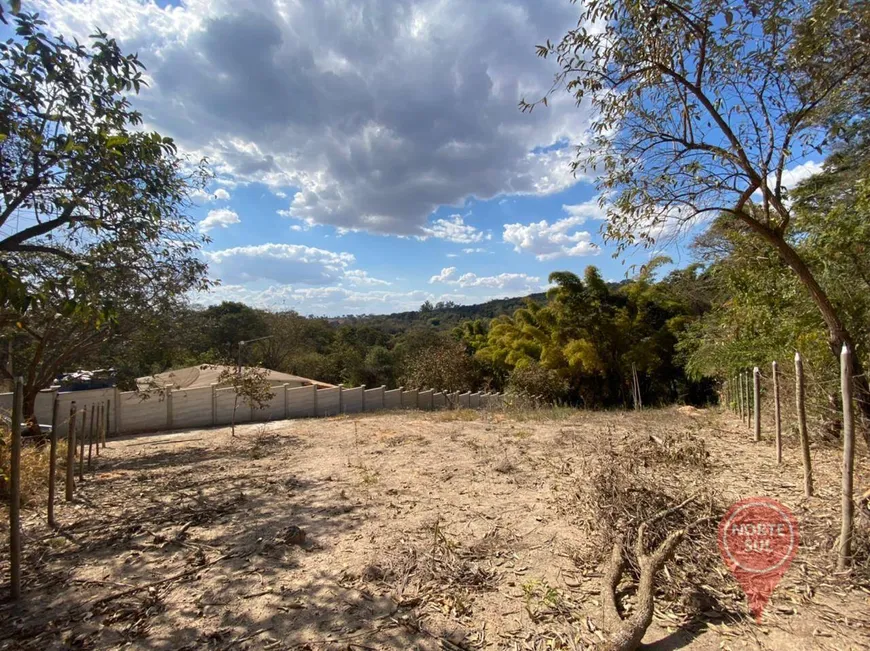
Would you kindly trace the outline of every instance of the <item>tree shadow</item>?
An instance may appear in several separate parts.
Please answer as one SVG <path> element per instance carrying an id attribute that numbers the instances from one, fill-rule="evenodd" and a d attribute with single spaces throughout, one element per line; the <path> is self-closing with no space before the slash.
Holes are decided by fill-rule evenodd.
<path id="1" fill-rule="evenodd" d="M 139 649 L 309 648 L 316 649 L 348 648 L 351 644 L 391 648 L 438 648 L 438 639 L 421 628 L 387 593 L 377 593 L 329 564 L 328 555 L 340 537 L 352 532 L 367 516 L 364 502 L 347 498 L 341 484 L 331 478 L 299 477 L 293 471 L 293 458 L 303 447 L 298 437 L 282 435 L 246 447 L 163 449 L 133 457 L 102 460 L 98 472 L 77 488 L 78 501 L 58 506 L 59 531 L 48 530 L 25 546 L 22 602 L 0 604 L 0 641 L 10 641 L 13 648 L 115 648 L 127 644 Z M 270 471 L 258 473 L 248 462 L 270 456 Z M 8 557 L 0 557 L 0 571 L 7 571 Z"/>

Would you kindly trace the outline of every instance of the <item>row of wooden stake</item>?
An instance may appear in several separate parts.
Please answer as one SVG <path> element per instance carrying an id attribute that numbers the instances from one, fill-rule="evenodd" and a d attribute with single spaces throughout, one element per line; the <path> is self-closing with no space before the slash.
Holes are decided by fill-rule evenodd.
<path id="1" fill-rule="evenodd" d="M 839 541 L 837 565 L 838 570 L 846 570 L 851 563 L 854 520 L 853 480 L 854 476 L 854 421 L 852 363 L 852 352 L 844 344 L 840 358 L 840 372 L 843 419 L 843 456 L 841 518 L 841 533 Z M 756 367 L 751 371 L 742 371 L 731 377 L 725 385 L 726 402 L 742 421 L 752 425 L 755 442 L 761 441 L 761 371 Z M 804 475 L 804 493 L 806 497 L 813 497 L 813 478 L 806 415 L 806 388 L 803 365 L 800 353 L 795 353 L 795 388 L 797 421 Z M 778 363 L 774 360 L 772 367 L 776 463 L 782 464 L 782 430 L 779 373 Z"/>
<path id="2" fill-rule="evenodd" d="M 70 501 L 74 500 L 75 488 L 76 452 L 78 447 L 78 478 L 80 483 L 84 481 L 85 457 L 85 446 L 87 442 L 87 469 L 92 469 L 94 456 L 99 457 L 101 448 L 105 449 L 109 422 L 110 400 L 103 404 L 91 404 L 89 418 L 87 406 L 81 410 L 81 419 L 77 419 L 79 412 L 74 401 L 70 405 L 67 438 L 67 449 L 65 473 L 65 500 Z M 10 524 L 10 593 L 13 601 L 21 597 L 21 529 L 20 525 L 21 483 L 21 424 L 23 413 L 23 379 L 19 377 L 14 380 L 13 406 L 11 415 L 10 494 L 9 520 Z M 58 433 L 56 427 L 57 419 L 57 402 L 54 404 L 52 430 L 50 438 L 47 519 L 49 526 L 56 527 L 54 508 L 56 488 Z"/>

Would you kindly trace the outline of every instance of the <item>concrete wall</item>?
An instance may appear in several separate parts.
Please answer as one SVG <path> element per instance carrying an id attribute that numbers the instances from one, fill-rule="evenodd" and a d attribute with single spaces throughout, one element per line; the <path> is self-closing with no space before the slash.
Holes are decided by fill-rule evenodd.
<path id="1" fill-rule="evenodd" d="M 360 413 L 363 411 L 364 387 L 356 387 L 358 388 L 344 389 L 342 391 L 342 412 L 347 414 Z"/>
<path id="2" fill-rule="evenodd" d="M 212 416 L 212 389 L 210 386 L 191 389 L 184 389 L 172 392 L 172 427 L 178 429 L 199 426 L 205 424 L 211 424 Z"/>
<path id="3" fill-rule="evenodd" d="M 36 405 L 38 419 L 45 424 L 52 424 L 52 413 L 56 407 L 56 426 L 61 437 L 67 436 L 71 405 L 75 402 L 77 429 L 81 428 L 83 410 L 87 410 L 87 426 L 89 431 L 92 407 L 102 406 L 109 425 L 109 434 L 144 432 L 231 424 L 235 395 L 232 388 L 212 386 L 188 389 L 169 389 L 152 392 L 123 392 L 113 389 L 67 392 L 46 391 L 39 394 Z M 341 387 L 317 390 L 314 386 L 293 387 L 289 385 L 278 385 L 272 388 L 274 395 L 262 409 L 253 409 L 242 399 L 238 400 L 235 423 L 254 422 L 377 411 L 383 409 L 418 409 L 497 407 L 505 405 L 501 394 L 453 393 L 396 389 L 388 391 L 383 387 L 368 389 L 361 387 L 345 389 Z M 2 393 L 0 397 L 0 410 L 11 411 L 12 393 Z"/>
<path id="4" fill-rule="evenodd" d="M 314 417 L 316 414 L 316 398 L 317 390 L 315 386 L 306 386 L 308 387 L 291 388 L 287 389 L 287 399 L 288 403 L 287 418 Z"/>
<path id="5" fill-rule="evenodd" d="M 334 416 L 340 414 L 340 397 L 341 387 L 326 389 L 321 389 L 317 391 L 317 401 L 316 416 Z"/>
<path id="6" fill-rule="evenodd" d="M 373 389 L 366 389 L 364 392 L 365 396 L 364 401 L 364 412 L 370 412 L 380 410 L 384 408 L 384 402 L 385 386 Z"/>
<path id="7" fill-rule="evenodd" d="M 385 392 L 384 405 L 384 409 L 397 409 L 402 407 L 402 389 L 396 389 Z"/>
<path id="8" fill-rule="evenodd" d="M 431 410 L 433 407 L 433 400 L 434 390 L 430 390 L 424 391 L 420 391 L 418 394 L 418 408 L 425 410 Z"/>
<path id="9" fill-rule="evenodd" d="M 405 409 L 416 409 L 418 406 L 418 390 L 410 390 L 406 391 L 402 391 L 401 396 L 401 407 Z"/>

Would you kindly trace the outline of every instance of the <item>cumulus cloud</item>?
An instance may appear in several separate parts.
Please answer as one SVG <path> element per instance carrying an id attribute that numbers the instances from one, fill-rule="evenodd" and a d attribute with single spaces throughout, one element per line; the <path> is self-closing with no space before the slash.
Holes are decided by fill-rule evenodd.
<path id="1" fill-rule="evenodd" d="M 810 177 L 823 171 L 823 165 L 814 161 L 807 161 L 792 168 L 784 170 L 782 177 L 782 185 L 789 189 L 793 189 L 802 181 Z M 768 183 L 775 184 L 775 177 L 772 176 Z"/>
<path id="2" fill-rule="evenodd" d="M 482 242 L 485 239 L 491 239 L 491 235 L 483 232 L 471 225 L 465 223 L 463 216 L 458 214 L 454 214 L 447 218 L 441 218 L 433 221 L 431 226 L 423 229 L 424 234 L 421 238 L 432 237 L 458 243 L 466 244 Z"/>
<path id="3" fill-rule="evenodd" d="M 344 278 L 353 285 L 361 285 L 374 286 L 378 285 L 383 286 L 388 286 L 393 284 L 387 281 L 369 276 L 367 271 L 359 270 L 349 270 L 344 274 Z"/>
<path id="4" fill-rule="evenodd" d="M 441 283 L 458 286 L 465 289 L 470 288 L 483 288 L 516 291 L 532 292 L 541 290 L 540 278 L 522 273 L 504 273 L 494 276 L 487 276 L 481 277 L 473 273 L 466 273 L 457 277 L 457 267 L 448 267 L 441 270 L 440 274 L 432 276 L 429 281 L 430 284 Z"/>
<path id="5" fill-rule="evenodd" d="M 487 249 L 483 248 L 463 248 L 462 251 L 463 253 L 468 254 L 480 253 L 484 253 L 488 252 Z"/>
<path id="6" fill-rule="evenodd" d="M 289 214 L 306 223 L 391 234 L 425 236 L 431 212 L 443 205 L 460 206 L 470 197 L 486 199 L 499 195 L 555 193 L 577 183 L 568 164 L 590 118 L 588 108 L 577 108 L 567 93 L 554 98 L 549 108 L 522 115 L 516 108 L 520 97 L 537 98 L 547 91 L 556 64 L 535 57 L 534 44 L 560 35 L 576 24 L 576 8 L 563 0 L 516 0 L 506 3 L 479 3 L 462 0 L 367 0 L 362 9 L 353 1 L 309 2 L 187 0 L 180 7 L 136 0 L 34 0 L 34 4 L 56 31 L 85 40 L 96 26 L 111 30 L 126 51 L 137 51 L 148 68 L 149 87 L 135 100 L 148 125 L 174 137 L 188 153 L 206 156 L 214 163 L 220 183 L 263 182 L 277 195 L 287 193 Z"/>
<path id="7" fill-rule="evenodd" d="M 204 253 L 213 275 L 228 283 L 246 283 L 266 279 L 288 284 L 327 285 L 341 280 L 355 261 L 355 257 L 349 253 L 337 253 L 317 248 L 300 245 L 267 243 L 259 245 L 237 247 Z"/>
<path id="8" fill-rule="evenodd" d="M 545 220 L 528 224 L 514 223 L 504 225 L 503 241 L 512 245 L 517 253 L 532 253 L 540 261 L 550 260 L 562 257 L 596 255 L 601 249 L 591 241 L 591 234 L 587 231 L 578 229 L 590 219 L 602 219 L 606 216 L 594 200 L 581 204 L 563 206 L 563 210 L 570 216 L 551 223 Z"/>
<path id="9" fill-rule="evenodd" d="M 211 193 L 202 189 L 197 189 L 191 193 L 191 199 L 200 204 L 212 202 L 219 200 L 224 201 L 228 201 L 231 197 L 230 193 L 223 188 L 218 188 L 215 192 Z"/>
<path id="10" fill-rule="evenodd" d="M 540 278 L 522 273 L 503 273 L 496 276 L 492 276 L 480 277 L 473 273 L 466 273 L 460 277 L 456 282 L 460 287 L 465 288 L 481 287 L 504 290 L 517 290 L 525 292 L 541 291 Z"/>
<path id="11" fill-rule="evenodd" d="M 456 267 L 446 267 L 448 268 L 443 268 L 439 274 L 432 276 L 429 280 L 430 284 L 447 282 L 455 276 L 457 269 Z"/>
<path id="12" fill-rule="evenodd" d="M 232 225 L 242 223 L 237 213 L 229 209 L 210 210 L 206 217 L 197 224 L 200 232 L 205 234 L 215 228 L 227 228 Z"/>

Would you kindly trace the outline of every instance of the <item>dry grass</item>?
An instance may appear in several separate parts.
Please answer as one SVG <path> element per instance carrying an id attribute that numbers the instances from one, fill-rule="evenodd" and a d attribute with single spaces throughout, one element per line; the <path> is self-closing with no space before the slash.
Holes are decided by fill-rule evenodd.
<path id="1" fill-rule="evenodd" d="M 21 456 L 21 501 L 23 506 L 34 506 L 42 497 L 47 496 L 49 467 L 49 445 L 39 446 L 29 444 L 22 447 Z M 0 426 L 0 502 L 8 504 L 9 496 L 9 474 L 11 469 L 10 462 L 10 434 L 7 428 Z M 65 459 L 66 451 L 66 444 L 64 440 L 58 443 L 58 472 L 60 476 L 61 460 Z"/>
<path id="2" fill-rule="evenodd" d="M 832 574 L 839 513 L 839 454 L 825 447 L 814 449 L 818 497 L 802 499 L 799 454 L 788 446 L 783 465 L 776 465 L 768 430 L 760 444 L 732 417 L 710 411 L 650 410 L 639 413 L 533 409 L 499 412 L 406 412 L 240 426 L 234 439 L 227 429 L 114 439 L 79 489 L 76 502 L 56 504 L 63 536 L 46 529 L 42 509 L 25 509 L 27 607 L 13 616 L 0 603 L 0 641 L 0 649 L 85 648 L 253 648 L 322 651 L 353 649 L 485 650 L 595 649 L 601 642 L 600 562 L 617 532 L 631 545 L 640 521 L 691 496 L 695 499 L 653 526 L 646 539 L 650 548 L 671 531 L 710 514 L 716 519 L 732 501 L 765 494 L 786 504 L 801 521 L 801 552 L 775 593 L 760 629 L 748 615 L 745 600 L 718 557 L 714 522 L 693 530 L 659 576 L 654 621 L 644 642 L 663 648 L 857 649 L 870 647 L 870 618 L 866 614 L 867 579 L 860 551 L 853 575 Z M 629 611 L 635 602 L 628 579 L 618 595 Z M 866 517 L 855 548 L 867 550 Z M 866 469 L 859 464 L 856 485 L 870 485 Z M 0 547 L 0 577 L 7 569 Z"/>

